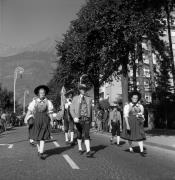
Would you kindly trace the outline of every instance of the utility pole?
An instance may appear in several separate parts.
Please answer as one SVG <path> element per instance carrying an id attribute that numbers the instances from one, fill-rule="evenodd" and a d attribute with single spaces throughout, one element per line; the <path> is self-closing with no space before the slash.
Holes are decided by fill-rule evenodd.
<path id="1" fill-rule="evenodd" d="M 0 32 L 3 33 L 3 32 L 4 26 L 3 28 L 4 24 L 4 6 L 5 0 L 0 0 Z"/>

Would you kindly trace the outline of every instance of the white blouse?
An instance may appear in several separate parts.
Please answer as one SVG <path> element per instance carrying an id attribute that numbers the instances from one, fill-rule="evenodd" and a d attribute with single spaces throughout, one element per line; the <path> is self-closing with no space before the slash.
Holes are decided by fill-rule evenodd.
<path id="1" fill-rule="evenodd" d="M 42 101 L 47 103 L 48 109 L 48 113 L 50 113 L 48 114 L 53 113 L 53 109 L 54 109 L 53 105 L 51 101 L 45 98 L 44 100 L 40 100 L 39 98 L 34 98 L 30 104 L 29 103 L 28 109 L 29 111 L 34 112 L 35 111 L 35 107 L 36 103 L 41 103 Z"/>
<path id="2" fill-rule="evenodd" d="M 128 103 L 130 104 L 126 104 L 124 107 L 124 111 L 123 114 L 124 118 L 128 118 L 129 117 L 129 113 L 131 109 L 131 108 L 133 105 L 133 103 Z M 140 114 L 144 115 L 144 109 L 143 105 L 142 105 L 138 103 L 136 105 L 140 110 L 141 111 Z"/>

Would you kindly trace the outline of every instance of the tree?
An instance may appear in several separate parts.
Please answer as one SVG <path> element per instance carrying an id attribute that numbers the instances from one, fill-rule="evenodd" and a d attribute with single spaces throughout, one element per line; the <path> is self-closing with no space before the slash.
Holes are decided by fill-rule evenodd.
<path id="1" fill-rule="evenodd" d="M 113 13 L 111 13 L 112 1 L 101 1 L 98 0 L 94 1 L 89 1 L 86 6 L 81 9 L 78 15 L 78 19 L 72 21 L 71 26 L 67 33 L 65 34 L 63 43 L 57 44 L 58 56 L 60 56 L 59 65 L 64 68 L 59 67 L 57 73 L 58 73 L 58 77 L 61 81 L 71 79 L 76 83 L 79 76 L 84 73 L 88 74 L 94 87 L 95 102 L 99 103 L 98 102 L 99 98 L 99 88 L 104 82 L 109 80 L 112 75 L 116 76 L 118 69 L 119 65 L 114 47 L 114 45 L 117 50 L 117 38 L 119 38 L 116 34 L 116 29 L 110 26 L 115 25 L 115 19 L 113 19 L 108 26 L 104 26 L 108 21 L 111 17 L 115 13 L 117 13 L 117 8 L 113 7 Z M 107 8 L 103 11 L 101 11 L 102 6 Z M 111 47 L 113 42 L 113 47 Z M 60 78 L 62 76 L 65 78 Z"/>
<path id="2" fill-rule="evenodd" d="M 125 0 L 126 1 L 122 1 L 122 8 L 125 14 L 126 19 L 125 20 L 125 25 L 127 29 L 125 33 L 127 35 L 128 43 L 132 43 L 134 48 L 135 46 L 137 47 L 132 49 L 135 51 L 136 57 L 135 61 L 138 60 L 137 68 L 138 70 L 138 74 L 139 88 L 142 95 L 142 99 L 145 100 L 144 98 L 145 94 L 144 89 L 144 74 L 143 70 L 144 68 L 143 55 L 142 44 L 144 41 L 146 36 L 148 41 L 152 41 L 154 36 L 155 37 L 159 37 L 156 39 L 160 40 L 160 37 L 163 36 L 163 33 L 165 29 L 164 17 L 162 11 L 161 6 L 156 6 L 152 1 L 146 0 L 137 1 Z M 135 63 L 132 63 L 134 72 L 136 71 Z M 135 81 L 135 73 L 132 73 L 134 74 L 133 78 Z M 136 82 L 135 84 L 135 90 L 136 88 Z"/>
<path id="3" fill-rule="evenodd" d="M 168 35 L 169 43 L 170 55 L 172 67 L 171 69 L 173 77 L 174 89 L 174 93 L 175 91 L 175 67 L 174 60 L 173 49 L 172 44 L 171 29 L 171 21 L 170 23 L 171 19 L 171 11 L 173 11 L 174 5 L 175 4 L 173 0 L 166 0 L 164 4 L 164 8 L 166 13 L 167 23 Z"/>
<path id="4" fill-rule="evenodd" d="M 150 40 L 147 41 L 148 52 L 149 64 L 150 73 L 150 77 L 151 81 L 150 79 L 151 84 L 150 82 L 151 88 L 152 95 L 154 92 L 155 94 L 155 82 L 154 73 L 154 69 L 153 54 L 152 45 Z"/>
<path id="5" fill-rule="evenodd" d="M 13 92 L 9 91 L 5 88 L 2 88 L 2 86 L 0 83 L 0 108 L 3 110 L 12 110 L 13 108 Z"/>
<path id="6" fill-rule="evenodd" d="M 123 105 L 128 101 L 128 66 L 131 62 L 130 55 L 136 48 L 132 48 L 137 46 L 137 57 L 140 63 L 140 74 L 142 77 L 143 71 L 142 46 L 143 38 L 145 35 L 152 41 L 154 36 L 159 38 L 163 31 L 165 26 L 163 23 L 163 17 L 161 9 L 152 5 L 152 1 L 148 0 L 125 0 L 121 1 L 113 0 L 90 0 L 80 9 L 76 20 L 72 21 L 69 29 L 65 35 L 62 42 L 58 42 L 57 47 L 57 54 L 59 58 L 58 62 L 58 66 L 55 77 L 54 77 L 56 81 L 62 84 L 68 83 L 67 85 L 75 86 L 79 80 L 79 77 L 86 72 L 90 78 L 94 87 L 95 103 L 98 103 L 99 97 L 99 88 L 103 83 L 108 82 L 112 79 L 112 76 L 117 77 L 121 74 L 122 79 Z M 143 82 L 140 78 L 141 93 L 144 92 Z"/>
<path id="7" fill-rule="evenodd" d="M 169 55 L 171 62 L 171 72 L 173 77 L 174 91 L 175 93 L 175 68 L 174 59 L 172 43 L 171 30 L 171 24 L 172 26 L 171 22 L 173 22 L 173 16 L 172 18 L 171 14 L 174 9 L 175 5 L 175 1 L 173 0 L 155 0 L 153 3 L 155 7 L 159 8 L 159 9 L 161 8 L 162 15 L 164 15 L 164 19 L 166 19 L 166 21 L 164 21 L 164 23 L 166 27 L 167 32 L 168 32 L 169 48 Z"/>

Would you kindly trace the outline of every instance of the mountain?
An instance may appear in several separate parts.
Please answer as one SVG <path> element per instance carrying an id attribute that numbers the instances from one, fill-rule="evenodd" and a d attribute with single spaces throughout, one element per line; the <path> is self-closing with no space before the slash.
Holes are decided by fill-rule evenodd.
<path id="1" fill-rule="evenodd" d="M 57 41 L 58 41 L 61 39 L 56 35 L 52 37 L 49 37 L 36 43 L 31 44 L 26 46 L 27 47 L 14 47 L 6 44 L 0 43 L 0 57 L 6 57 L 15 55 L 20 53 L 27 52 L 44 52 L 55 53 L 56 40 Z"/>
<path id="2" fill-rule="evenodd" d="M 21 52 L 27 52 L 25 51 L 30 52 L 37 52 L 35 51 L 40 52 L 45 52 L 52 53 L 56 53 L 55 49 L 56 43 L 56 39 L 58 38 L 53 39 L 55 38 L 47 38 L 43 40 L 38 42 L 39 43 L 32 44 L 26 47 L 21 49 Z"/>
<path id="3" fill-rule="evenodd" d="M 2 43 L 0 43 L 0 56 L 3 57 L 10 56 L 16 54 L 20 51 L 20 48 L 13 47 Z"/>
<path id="4" fill-rule="evenodd" d="M 50 80 L 52 77 L 55 67 L 56 69 L 56 65 L 55 60 L 56 62 L 55 48 L 56 42 L 49 39 L 47 39 L 35 44 L 34 44 L 22 49 L 16 51 L 14 55 L 9 54 L 11 55 L 8 56 L 0 57 L 0 81 L 3 87 L 5 87 L 9 90 L 13 91 L 14 77 L 14 72 L 16 67 L 20 66 L 24 68 L 24 72 L 21 79 L 19 75 L 16 82 L 16 93 L 17 101 L 22 104 L 23 102 L 23 97 L 25 89 L 28 89 L 30 93 L 28 98 L 27 96 L 27 104 L 34 96 L 34 95 L 33 91 L 35 87 L 41 84 L 47 84 Z"/>

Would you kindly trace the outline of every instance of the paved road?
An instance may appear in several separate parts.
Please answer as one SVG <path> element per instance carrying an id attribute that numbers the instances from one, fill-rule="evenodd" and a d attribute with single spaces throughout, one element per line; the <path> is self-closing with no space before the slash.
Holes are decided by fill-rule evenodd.
<path id="1" fill-rule="evenodd" d="M 93 158 L 86 158 L 85 154 L 80 156 L 77 151 L 77 146 L 73 147 L 67 146 L 64 143 L 64 135 L 61 133 L 54 133 L 53 136 L 56 141 L 54 142 L 48 142 L 45 149 L 48 156 L 46 160 L 40 160 L 37 155 L 35 148 L 30 146 L 27 140 L 27 130 L 27 127 L 17 128 L 0 135 L 0 180 L 72 180 L 171 180 L 175 179 L 175 151 L 171 151 L 159 148 L 148 146 L 146 147 L 148 153 L 147 157 L 141 157 L 139 153 L 131 154 L 125 150 L 127 149 L 127 144 L 125 144 L 121 147 L 109 144 L 109 140 L 108 136 L 92 133 L 92 149 L 95 153 Z"/>

